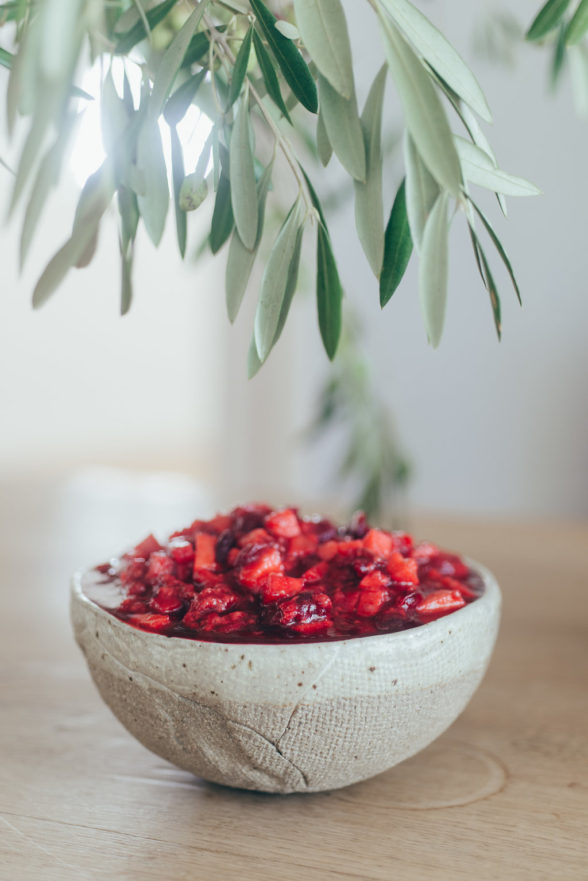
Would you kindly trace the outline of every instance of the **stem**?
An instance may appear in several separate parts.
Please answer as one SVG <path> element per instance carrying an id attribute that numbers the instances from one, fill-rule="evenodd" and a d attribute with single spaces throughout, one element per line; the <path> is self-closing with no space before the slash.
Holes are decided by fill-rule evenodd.
<path id="1" fill-rule="evenodd" d="M 315 215 L 316 211 L 312 203 L 307 187 L 289 143 L 279 129 L 270 113 L 266 109 L 262 99 L 248 74 L 247 75 L 250 93 L 255 100 L 263 116 L 293 173 L 309 213 Z M 219 32 L 215 26 L 205 14 L 204 18 L 214 40 L 218 44 L 228 60 L 233 66 L 236 60 L 224 34 Z"/>

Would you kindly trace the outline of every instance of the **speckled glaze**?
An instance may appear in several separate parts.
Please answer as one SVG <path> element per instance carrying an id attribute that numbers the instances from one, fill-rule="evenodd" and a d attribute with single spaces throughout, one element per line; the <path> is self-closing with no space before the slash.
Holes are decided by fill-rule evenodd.
<path id="1" fill-rule="evenodd" d="M 331 642 L 286 645 L 226 644 L 172 638 L 135 629 L 104 611 L 82 593 L 84 575 L 77 573 L 72 579 L 71 610 L 74 632 L 102 697 L 124 726 L 149 749 L 178 766 L 208 780 L 235 787 L 278 793 L 318 791 L 342 787 L 378 774 L 420 751 L 441 734 L 465 708 L 485 673 L 496 638 L 500 614 L 500 590 L 489 570 L 468 560 L 485 580 L 484 596 L 461 609 L 426 625 L 400 632 Z"/>

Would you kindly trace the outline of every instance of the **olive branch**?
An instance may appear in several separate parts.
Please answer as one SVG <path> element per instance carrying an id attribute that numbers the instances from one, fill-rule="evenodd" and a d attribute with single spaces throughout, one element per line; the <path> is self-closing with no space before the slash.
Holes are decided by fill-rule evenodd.
<path id="1" fill-rule="evenodd" d="M 211 197 L 213 205 L 208 243 L 214 255 L 227 245 L 226 298 L 230 321 L 237 317 L 262 240 L 274 235 L 266 220 L 266 201 L 290 193 L 262 275 L 249 355 L 249 375 L 256 374 L 281 336 L 297 286 L 303 236 L 312 229 L 316 237 L 315 281 L 319 329 L 328 358 L 334 358 L 341 335 L 343 289 L 325 213 L 300 146 L 311 125 L 318 155 L 325 166 L 334 154 L 353 183 L 357 235 L 379 285 L 380 303 L 385 306 L 398 288 L 413 252 L 419 260 L 419 296 L 428 340 L 438 346 L 443 331 L 448 283 L 448 242 L 450 226 L 457 212 L 465 214 L 476 264 L 488 292 L 497 333 L 501 332 L 500 301 L 483 238 L 494 247 L 520 296 L 511 263 L 490 222 L 470 191 L 476 185 L 494 192 L 505 211 L 504 197 L 537 194 L 535 186 L 501 170 L 481 125 L 492 117 L 477 79 L 447 40 L 409 0 L 367 0 L 366 9 L 376 15 L 383 43 L 383 63 L 360 114 L 357 102 L 352 55 L 344 9 L 340 0 L 294 0 L 292 20 L 277 18 L 263 0 L 163 0 L 15 0 L 0 5 L 0 23 L 11 26 L 12 51 L 1 50 L 0 63 L 10 69 L 6 98 L 9 131 L 23 117 L 26 134 L 19 150 L 10 209 L 26 199 L 20 246 L 21 263 L 27 258 L 49 192 L 62 178 L 64 158 L 84 102 L 91 99 L 75 85 L 81 68 L 99 58 L 105 70 L 100 94 L 106 159 L 82 189 L 69 238 L 46 266 L 33 291 L 35 308 L 49 300 L 71 268 L 87 266 L 93 257 L 102 220 L 114 200 L 118 216 L 122 313 L 129 310 L 133 297 L 132 268 L 139 223 L 157 247 L 172 203 L 180 255 L 185 257 L 189 214 Z M 383 190 L 382 118 L 390 79 L 404 111 L 404 177 L 392 199 Z M 194 103 L 212 120 L 212 131 L 195 169 L 187 169 L 177 128 Z M 139 98 L 134 97 L 126 72 L 130 64 L 141 66 L 142 84 Z M 167 169 L 160 129 L 161 119 L 168 125 L 171 145 L 171 168 Z M 111 64 L 118 56 L 125 64 L 122 88 L 115 86 Z M 450 129 L 450 115 L 463 129 L 459 136 Z"/>

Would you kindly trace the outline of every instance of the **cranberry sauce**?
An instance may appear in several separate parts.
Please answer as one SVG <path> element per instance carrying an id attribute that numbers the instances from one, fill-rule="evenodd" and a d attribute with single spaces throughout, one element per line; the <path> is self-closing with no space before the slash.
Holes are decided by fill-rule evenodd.
<path id="1" fill-rule="evenodd" d="M 85 583 L 86 594 L 104 609 L 134 627 L 164 635 L 219 642 L 266 643 L 321 641 L 394 632 L 424 624 L 460 608 L 483 593 L 483 580 L 458 557 L 426 542 L 414 543 L 409 534 L 370 528 L 362 514 L 356 515 L 349 526 L 337 527 L 327 519 L 300 516 L 295 509 L 274 510 L 263 504 L 251 504 L 207 521 L 197 520 L 189 527 L 172 534 L 164 546 L 151 534 L 127 554 L 95 568 Z"/>

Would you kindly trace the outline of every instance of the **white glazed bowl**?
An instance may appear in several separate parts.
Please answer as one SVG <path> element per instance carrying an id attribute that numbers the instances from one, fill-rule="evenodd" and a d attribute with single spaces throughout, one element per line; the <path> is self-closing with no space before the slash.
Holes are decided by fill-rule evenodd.
<path id="1" fill-rule="evenodd" d="M 344 640 L 303 644 L 224 644 L 168 637 L 135 629 L 97 606 L 82 591 L 84 576 L 78 573 L 72 578 L 71 611 L 74 631 L 101 696 L 125 727 L 146 747 L 176 765 L 210 781 L 235 787 L 279 793 L 320 791 L 345 786 L 383 772 L 426 747 L 446 729 L 464 709 L 485 674 L 497 634 L 501 601 L 500 590 L 492 574 L 479 564 L 469 563 L 483 578 L 486 592 L 472 603 L 440 619 L 406 631 Z"/>

